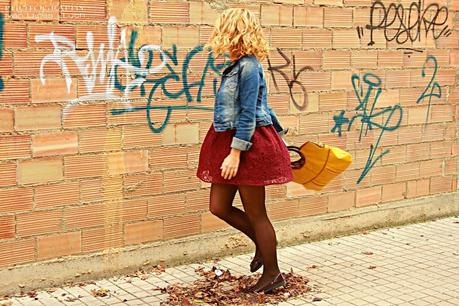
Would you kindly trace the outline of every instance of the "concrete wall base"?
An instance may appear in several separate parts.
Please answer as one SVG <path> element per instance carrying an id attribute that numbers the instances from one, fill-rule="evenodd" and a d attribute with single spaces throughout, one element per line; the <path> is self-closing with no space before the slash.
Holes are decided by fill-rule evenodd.
<path id="1" fill-rule="evenodd" d="M 88 255 L 71 256 L 60 259 L 0 269 L 0 295 L 16 293 L 21 290 L 19 285 L 24 286 L 22 290 L 38 289 L 74 283 L 91 279 L 97 279 L 134 272 L 143 266 L 155 265 L 161 262 L 168 266 L 195 262 L 228 255 L 233 255 L 253 251 L 253 245 L 246 237 L 233 229 L 190 237 L 145 245 L 105 251 Z M 373 229 L 429 220 L 454 215 L 459 215 L 459 192 L 451 193 L 361 208 L 322 215 L 281 221 L 274 223 L 280 247 L 349 234 L 369 229 Z"/>

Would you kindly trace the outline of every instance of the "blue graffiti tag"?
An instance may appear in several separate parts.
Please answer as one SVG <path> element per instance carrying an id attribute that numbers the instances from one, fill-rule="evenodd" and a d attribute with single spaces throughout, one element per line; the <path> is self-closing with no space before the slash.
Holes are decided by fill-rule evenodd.
<path id="1" fill-rule="evenodd" d="M 116 109 L 111 110 L 111 115 L 121 115 L 125 113 L 140 111 L 146 111 L 147 122 L 152 132 L 159 133 L 163 131 L 168 123 L 173 110 L 197 110 L 214 111 L 211 107 L 192 106 L 188 104 L 194 101 L 200 103 L 207 73 L 211 70 L 221 76 L 221 70 L 230 64 L 226 59 L 222 64 L 216 64 L 213 54 L 209 52 L 206 63 L 201 74 L 201 78 L 197 81 L 190 83 L 188 77 L 189 66 L 194 56 L 203 51 L 203 45 L 198 45 L 187 54 L 183 62 L 181 72 L 177 73 L 175 67 L 179 65 L 176 45 L 172 45 L 172 51 L 162 50 L 159 54 L 159 59 L 164 63 L 165 75 L 157 78 L 153 75 L 144 73 L 150 69 L 154 58 L 154 54 L 153 50 L 148 50 L 147 60 L 144 68 L 141 70 L 143 61 L 139 58 L 138 53 L 134 52 L 134 48 L 137 32 L 133 31 L 131 35 L 128 52 L 129 57 L 119 61 L 123 62 L 128 61 L 129 64 L 137 68 L 135 71 L 135 78 L 142 81 L 130 89 L 131 90 L 138 88 L 142 97 L 146 96 L 145 85 L 152 85 L 148 94 L 147 106 L 143 107 Z M 162 94 L 171 99 L 176 99 L 185 96 L 188 105 L 180 106 L 158 106 L 152 105 L 154 93 L 160 88 Z M 151 114 L 151 110 L 166 110 L 166 115 L 159 127 L 155 127 Z M 174 92 L 167 88 L 167 81 L 181 82 L 182 88 Z M 126 91 L 126 87 L 122 85 L 116 72 L 115 81 L 115 87 L 122 92 Z M 218 80 L 214 77 L 213 84 L 213 91 L 215 96 L 217 90 Z M 197 86 L 198 89 L 196 98 L 192 96 L 191 90 Z M 229 55 L 225 54 L 225 60 Z"/>
<path id="2" fill-rule="evenodd" d="M 418 104 L 422 103 L 424 100 L 428 98 L 428 107 L 425 124 L 427 124 L 431 108 L 432 97 L 442 98 L 442 90 L 438 82 L 434 82 L 437 72 L 438 68 L 438 64 L 437 60 L 433 55 L 429 55 L 426 60 L 423 66 L 422 73 L 422 77 L 426 77 L 426 66 L 429 61 L 432 61 L 434 65 L 432 75 L 430 80 L 422 94 L 419 97 L 416 102 Z"/>
<path id="3" fill-rule="evenodd" d="M 354 109 L 357 113 L 350 119 L 345 117 L 345 111 L 343 110 L 337 115 L 333 117 L 335 124 L 331 131 L 333 133 L 337 132 L 340 137 L 342 133 L 343 126 L 347 124 L 347 131 L 349 131 L 356 120 L 360 118 L 361 125 L 360 129 L 359 140 L 360 141 L 365 130 L 365 137 L 369 130 L 373 130 L 373 128 L 377 128 L 381 129 L 379 136 L 375 143 L 370 145 L 370 151 L 364 168 L 360 176 L 357 181 L 357 185 L 362 181 L 373 167 L 382 157 L 391 151 L 386 149 L 376 156 L 376 152 L 379 147 L 383 134 L 387 131 L 393 131 L 399 128 L 403 117 L 403 110 L 400 103 L 375 112 L 377 102 L 382 91 L 381 84 L 381 79 L 377 76 L 368 72 L 363 78 L 363 85 L 359 76 L 354 74 L 351 79 L 354 91 L 358 99 L 358 106 Z M 377 118 L 385 115 L 388 114 L 383 124 L 379 124 L 376 119 Z M 398 119 L 395 124 L 390 125 L 392 118 L 398 113 Z M 376 89 L 375 96 L 370 106 L 370 97 L 374 89 Z M 364 83 L 369 87 L 364 96 Z"/>

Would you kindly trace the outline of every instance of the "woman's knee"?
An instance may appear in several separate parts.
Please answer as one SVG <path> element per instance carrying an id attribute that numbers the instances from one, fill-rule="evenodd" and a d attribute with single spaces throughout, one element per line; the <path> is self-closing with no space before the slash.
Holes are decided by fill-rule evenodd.
<path id="1" fill-rule="evenodd" d="M 210 212 L 214 215 L 220 218 L 222 218 L 226 216 L 227 214 L 227 209 L 218 203 L 214 202 L 211 201 L 209 207 Z"/>

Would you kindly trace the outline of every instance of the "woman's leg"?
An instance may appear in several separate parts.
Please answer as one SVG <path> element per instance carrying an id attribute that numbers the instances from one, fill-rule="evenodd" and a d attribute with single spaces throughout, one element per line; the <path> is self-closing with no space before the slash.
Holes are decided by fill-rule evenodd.
<path id="1" fill-rule="evenodd" d="M 255 233 L 247 216 L 243 211 L 237 208 L 232 205 L 235 195 L 238 189 L 236 185 L 226 184 L 211 184 L 210 199 L 210 212 L 223 220 L 227 223 L 245 234 L 256 244 Z M 258 247 L 254 257 L 260 256 Z"/>
<path id="2" fill-rule="evenodd" d="M 274 229 L 267 215 L 265 204 L 265 186 L 239 186 L 239 190 L 244 208 L 245 212 L 249 219 L 251 224 L 254 229 L 258 247 L 263 258 L 264 267 L 262 276 L 258 281 L 253 290 L 255 290 L 262 288 L 272 281 L 280 272 L 277 261 L 276 244 L 276 237 Z"/>

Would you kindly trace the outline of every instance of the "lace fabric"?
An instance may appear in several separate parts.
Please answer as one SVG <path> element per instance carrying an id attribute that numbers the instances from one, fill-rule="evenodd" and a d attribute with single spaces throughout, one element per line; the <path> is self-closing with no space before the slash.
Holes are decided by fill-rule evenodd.
<path id="1" fill-rule="evenodd" d="M 211 125 L 201 147 L 197 172 L 197 177 L 206 182 L 211 183 L 222 183 L 238 185 L 250 185 L 257 186 L 277 184 L 283 184 L 292 181 L 293 177 L 290 162 L 290 156 L 286 146 L 272 125 L 257 127 L 251 140 L 253 144 L 250 150 L 241 152 L 240 162 L 237 175 L 230 180 L 225 180 L 221 175 L 221 171 L 220 167 L 223 161 L 228 155 L 231 149 L 230 144 L 235 133 L 234 129 L 218 132 L 214 130 L 213 125 Z"/>

